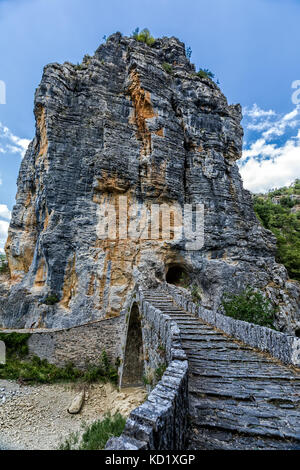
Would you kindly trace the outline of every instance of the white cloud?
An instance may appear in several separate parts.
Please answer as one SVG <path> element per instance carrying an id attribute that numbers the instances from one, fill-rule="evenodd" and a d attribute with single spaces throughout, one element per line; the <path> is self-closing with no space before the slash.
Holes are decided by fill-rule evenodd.
<path id="1" fill-rule="evenodd" d="M 245 107 L 243 111 L 244 116 L 248 116 L 255 119 L 263 117 L 265 118 L 269 116 L 273 116 L 276 115 L 275 111 L 271 110 L 264 110 L 260 108 L 259 107 L 255 102 L 252 107 L 252 108 Z"/>
<path id="2" fill-rule="evenodd" d="M 266 111 L 261 109 L 256 105 L 249 109 L 246 109 L 244 126 L 246 130 L 250 132 L 251 139 L 247 135 L 247 145 L 245 144 L 242 158 L 239 163 L 240 171 L 242 177 L 246 188 L 253 192 L 265 192 L 272 188 L 284 186 L 291 184 L 295 179 L 300 177 L 300 106 L 296 106 L 292 111 L 284 115 L 280 115 L 271 110 Z M 290 135 L 295 128 L 297 135 Z"/>
<path id="3" fill-rule="evenodd" d="M 11 212 L 5 204 L 0 204 L 0 218 L 3 219 L 10 220 L 11 218 Z"/>
<path id="4" fill-rule="evenodd" d="M 273 157 L 273 158 L 279 155 L 280 153 L 280 149 L 276 148 L 276 144 L 267 144 L 265 139 L 263 138 L 259 138 L 259 139 L 253 142 L 250 146 L 250 148 L 244 150 L 241 162 L 242 162 L 250 157 L 256 157 L 260 156 L 265 157 Z"/>
<path id="5" fill-rule="evenodd" d="M 4 247 L 7 237 L 9 222 L 1 220 L 0 221 L 0 252 L 4 252 Z"/>
<path id="6" fill-rule="evenodd" d="M 14 135 L 9 129 L 0 122 L 0 153 L 4 154 L 7 153 L 17 153 L 23 158 L 30 142 L 30 139 L 25 139 Z"/>
<path id="7" fill-rule="evenodd" d="M 265 192 L 270 189 L 285 186 L 291 184 L 296 178 L 300 176 L 300 142 L 290 140 L 282 147 L 276 149 L 278 155 L 274 158 L 265 159 L 260 161 L 252 155 L 240 168 L 240 172 L 244 182 L 244 186 L 252 192 Z M 262 149 L 262 155 L 264 150 Z"/>
<path id="8" fill-rule="evenodd" d="M 4 246 L 6 242 L 8 231 L 9 226 L 9 222 L 11 218 L 11 212 L 5 204 L 0 204 L 0 253 L 4 253 Z M 1 220 L 4 219 L 6 220 Z"/>
<path id="9" fill-rule="evenodd" d="M 269 128 L 263 133 L 263 137 L 267 139 L 270 139 L 271 137 L 284 135 L 284 134 L 288 128 L 295 128 L 298 124 L 299 126 L 299 107 L 297 106 L 293 111 L 281 117 L 271 124 Z"/>

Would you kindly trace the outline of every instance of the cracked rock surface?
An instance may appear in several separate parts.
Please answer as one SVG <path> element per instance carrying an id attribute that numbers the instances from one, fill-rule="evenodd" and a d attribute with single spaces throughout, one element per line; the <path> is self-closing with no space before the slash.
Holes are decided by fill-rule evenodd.
<path id="1" fill-rule="evenodd" d="M 263 289 L 279 308 L 276 324 L 281 330 L 291 333 L 300 328 L 299 307 L 300 290 L 297 282 L 289 281 L 285 268 L 275 263 L 275 241 L 273 235 L 262 227 L 254 214 L 250 194 L 243 188 L 236 161 L 241 155 L 243 131 L 240 122 L 242 115 L 240 105 L 230 105 L 213 80 L 197 77 L 194 67 L 186 57 L 184 44 L 174 37 L 158 39 L 152 47 L 116 33 L 100 46 L 92 57 L 85 57 L 81 65 L 52 63 L 45 67 L 41 82 L 35 94 L 36 133 L 22 162 L 18 179 L 18 191 L 10 225 L 6 249 L 10 271 L 10 278 L 0 277 L 0 326 L 19 328 L 66 328 L 126 312 L 133 287 L 138 280 L 151 288 L 164 278 L 168 267 L 175 264 L 185 267 L 202 290 L 202 303 L 207 308 L 218 310 L 223 291 L 238 290 L 248 285 Z M 162 242 L 142 234 L 118 239 L 113 237 L 103 239 L 101 232 L 106 222 L 104 208 L 115 206 L 117 220 L 120 215 L 119 197 L 126 197 L 128 213 L 126 220 L 133 234 L 135 225 L 143 220 L 143 209 L 154 203 L 181 208 L 185 204 L 204 204 L 204 248 L 188 252 L 184 238 L 180 241 L 171 240 Z M 167 73 L 163 66 L 166 61 L 172 66 L 172 73 Z"/>

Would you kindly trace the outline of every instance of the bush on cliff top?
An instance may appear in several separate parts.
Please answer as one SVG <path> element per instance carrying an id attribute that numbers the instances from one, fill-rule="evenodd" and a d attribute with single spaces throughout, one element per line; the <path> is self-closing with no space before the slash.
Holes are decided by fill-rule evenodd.
<path id="1" fill-rule="evenodd" d="M 208 69 L 204 69 L 200 68 L 198 72 L 195 74 L 201 78 L 208 78 L 212 80 L 213 78 L 214 80 L 215 75 Z"/>
<path id="2" fill-rule="evenodd" d="M 151 35 L 150 31 L 146 28 L 145 28 L 141 31 L 139 31 L 139 27 L 138 29 L 137 27 L 135 31 L 133 31 L 132 36 L 136 41 L 142 42 L 148 45 L 148 46 L 152 46 L 155 42 L 155 38 L 152 36 Z"/>
<path id="3" fill-rule="evenodd" d="M 272 303 L 259 292 L 248 286 L 245 290 L 238 294 L 228 293 L 224 294 L 222 304 L 226 315 L 230 317 L 270 328 L 274 328 L 274 321 L 277 308 L 272 305 Z"/>

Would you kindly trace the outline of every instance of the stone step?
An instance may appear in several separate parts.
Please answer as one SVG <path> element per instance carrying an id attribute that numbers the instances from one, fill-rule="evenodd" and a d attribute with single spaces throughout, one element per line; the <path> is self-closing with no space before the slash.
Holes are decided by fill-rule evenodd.
<path id="1" fill-rule="evenodd" d="M 182 346 L 186 353 L 189 363 L 189 391 L 190 411 L 189 450 L 202 449 L 283 449 L 300 449 L 300 372 L 273 359 L 268 355 L 258 351 L 230 337 L 178 306 L 169 295 L 153 292 L 147 294 L 147 300 L 154 306 L 172 318 L 179 326 Z"/>

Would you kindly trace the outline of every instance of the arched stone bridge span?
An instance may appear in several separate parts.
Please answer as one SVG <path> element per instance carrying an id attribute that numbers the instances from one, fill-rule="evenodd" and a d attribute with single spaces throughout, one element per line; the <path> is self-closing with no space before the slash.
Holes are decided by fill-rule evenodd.
<path id="1" fill-rule="evenodd" d="M 133 383 L 137 383 L 136 370 L 141 381 L 142 370 L 147 383 L 154 385 L 159 378 L 154 376 L 163 354 L 167 368 L 161 379 L 149 395 L 147 401 L 131 413 L 122 436 L 109 440 L 107 449 L 292 449 L 300 449 L 300 394 L 299 339 L 272 330 L 201 310 L 182 294 L 181 290 L 166 284 L 164 289 L 148 291 L 137 290 L 133 300 L 131 312 L 127 322 L 128 328 L 123 371 L 123 379 L 128 386 L 130 364 L 134 368 Z"/>

